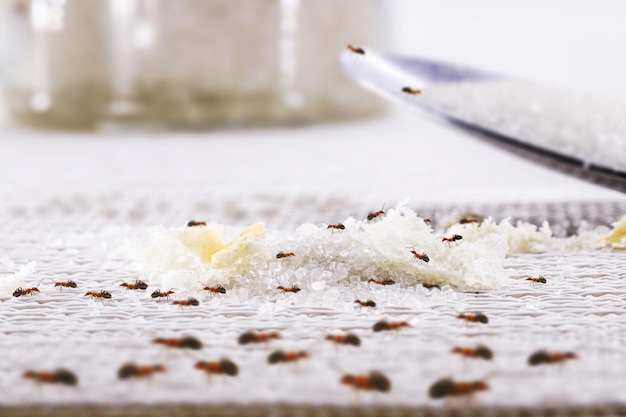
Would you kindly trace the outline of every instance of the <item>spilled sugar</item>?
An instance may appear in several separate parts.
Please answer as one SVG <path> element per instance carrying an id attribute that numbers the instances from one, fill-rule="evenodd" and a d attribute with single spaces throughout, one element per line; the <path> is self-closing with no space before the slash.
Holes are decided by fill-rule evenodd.
<path id="1" fill-rule="evenodd" d="M 260 224 L 252 225 L 230 243 L 225 243 L 223 226 L 217 224 L 195 227 L 166 228 L 159 226 L 150 229 L 145 237 L 128 241 L 124 249 L 135 261 L 141 276 L 166 289 L 174 288 L 184 291 L 196 291 L 205 286 L 221 284 L 231 289 L 243 290 L 248 297 L 262 297 L 276 293 L 276 287 L 296 285 L 305 293 L 319 294 L 309 299 L 315 304 L 322 298 L 332 298 L 342 288 L 350 287 L 349 293 L 354 294 L 367 285 L 369 279 L 381 280 L 391 279 L 403 287 L 421 287 L 421 283 L 439 284 L 463 291 L 499 289 L 505 286 L 508 278 L 503 267 L 507 253 L 540 252 L 548 250 L 595 249 L 605 246 L 598 234 L 592 232 L 583 238 L 555 239 L 547 222 L 540 227 L 525 223 L 512 224 L 506 219 L 497 224 L 488 218 L 478 224 L 454 224 L 444 231 L 436 232 L 403 202 L 373 221 L 349 218 L 343 222 L 345 230 L 335 230 L 307 223 L 290 232 L 269 232 Z M 454 233 L 463 236 L 462 240 L 449 244 L 442 242 L 442 236 L 451 237 Z M 416 258 L 411 251 L 428 254 L 429 263 Z M 295 253 L 292 257 L 276 258 L 278 252 Z"/>
<path id="2" fill-rule="evenodd" d="M 520 81 L 493 81 L 488 82 L 456 83 L 430 87 L 421 98 L 430 105 L 463 119 L 550 150 L 577 157 L 584 161 L 592 162 L 626 172 L 626 102 L 594 94 L 578 92 Z"/>

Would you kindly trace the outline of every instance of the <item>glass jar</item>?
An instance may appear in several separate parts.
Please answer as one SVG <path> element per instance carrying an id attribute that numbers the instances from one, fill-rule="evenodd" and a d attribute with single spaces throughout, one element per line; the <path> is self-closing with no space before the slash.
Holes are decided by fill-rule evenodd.
<path id="1" fill-rule="evenodd" d="M 357 45 L 375 45 L 378 38 L 378 7 L 370 0 L 8 0 L 3 3 L 8 41 L 3 91 L 6 106 L 12 118 L 22 123 L 47 127 L 91 129 L 113 124 L 129 124 L 198 128 L 229 125 L 241 126 L 325 121 L 376 114 L 381 108 L 381 102 L 342 75 L 336 55 L 349 43 Z"/>

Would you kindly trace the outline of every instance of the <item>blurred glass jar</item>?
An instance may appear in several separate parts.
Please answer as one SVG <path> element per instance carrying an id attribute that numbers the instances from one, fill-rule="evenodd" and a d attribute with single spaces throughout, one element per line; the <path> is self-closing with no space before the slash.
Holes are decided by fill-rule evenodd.
<path id="1" fill-rule="evenodd" d="M 381 108 L 381 102 L 342 75 L 336 56 L 349 42 L 358 45 L 373 45 L 379 37 L 379 8 L 374 0 L 9 0 L 3 1 L 8 42 L 4 86 L 5 104 L 12 118 L 22 123 L 47 127 L 90 129 L 117 123 L 195 128 L 230 125 L 238 126 L 325 121 L 376 114 Z"/>

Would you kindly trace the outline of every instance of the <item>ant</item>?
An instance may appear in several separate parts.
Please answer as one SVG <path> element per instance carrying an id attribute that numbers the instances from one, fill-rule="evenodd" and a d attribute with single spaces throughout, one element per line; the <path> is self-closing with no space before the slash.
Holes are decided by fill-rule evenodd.
<path id="1" fill-rule="evenodd" d="M 269 355 L 267 360 L 269 364 L 285 363 L 290 362 L 294 362 L 304 358 L 310 357 L 306 351 L 289 352 L 285 352 L 281 350 L 276 350 Z"/>
<path id="2" fill-rule="evenodd" d="M 386 214 L 384 210 L 384 204 L 383 207 L 382 206 L 381 210 L 377 211 L 374 212 L 370 211 L 367 216 L 367 220 L 370 221 L 375 219 L 378 218 L 378 217 Z"/>
<path id="3" fill-rule="evenodd" d="M 35 287 L 23 289 L 22 287 L 18 287 L 13 293 L 13 297 L 19 297 L 23 295 L 32 295 L 41 292 Z"/>
<path id="4" fill-rule="evenodd" d="M 152 291 L 151 298 L 157 299 L 155 298 L 165 298 L 169 299 L 170 295 L 174 294 L 175 292 L 171 290 L 167 291 L 161 291 L 157 289 L 153 293 Z"/>
<path id="5" fill-rule="evenodd" d="M 353 302 L 359 304 L 360 306 L 367 307 L 376 307 L 376 303 L 374 301 L 367 299 L 369 300 L 364 301 L 357 299 Z"/>
<path id="6" fill-rule="evenodd" d="M 59 369 L 53 372 L 45 371 L 26 371 L 22 374 L 22 378 L 31 379 L 41 383 L 46 382 L 44 383 L 60 384 L 72 386 L 78 384 L 78 379 L 75 374 L 68 370 L 64 369 Z"/>
<path id="7" fill-rule="evenodd" d="M 477 313 L 462 313 L 456 316 L 457 319 L 462 319 L 467 321 L 468 322 L 479 323 L 488 324 L 489 320 L 487 316 L 484 314 L 480 312 L 475 312 Z"/>
<path id="8" fill-rule="evenodd" d="M 403 88 L 402 89 L 401 91 L 408 94 L 416 96 L 417 95 L 419 95 L 423 92 L 419 89 L 414 89 L 410 87 L 407 86 Z"/>
<path id="9" fill-rule="evenodd" d="M 327 225 L 327 229 L 344 230 L 345 230 L 345 226 L 341 223 L 336 223 L 338 224 L 331 224 Z"/>
<path id="10" fill-rule="evenodd" d="M 68 281 L 55 282 L 54 287 L 60 287 L 61 291 L 63 287 L 68 288 L 77 288 L 77 283 L 72 280 L 68 280 Z"/>
<path id="11" fill-rule="evenodd" d="M 158 364 L 154 365 L 137 365 L 133 363 L 127 363 L 119 369 L 117 374 L 119 379 L 123 380 L 128 379 L 132 377 L 142 378 L 143 377 L 149 377 L 157 373 L 166 371 L 166 368 L 162 365 Z"/>
<path id="12" fill-rule="evenodd" d="M 476 381 L 462 381 L 456 382 L 451 378 L 444 378 L 437 381 L 431 385 L 428 392 L 430 397 L 436 399 L 451 396 L 471 395 L 477 392 L 488 390 L 489 386 L 483 381 L 478 380 Z"/>
<path id="13" fill-rule="evenodd" d="M 491 360 L 493 357 L 493 352 L 487 347 L 483 345 L 479 345 L 475 347 L 454 347 L 451 351 L 451 353 L 458 354 L 465 357 L 474 358 L 481 358 L 487 360 Z"/>
<path id="14" fill-rule="evenodd" d="M 186 300 L 176 300 L 171 303 L 174 305 L 179 305 L 182 307 L 181 308 L 185 306 L 197 306 L 199 305 L 199 301 L 192 297 L 190 297 Z"/>
<path id="15" fill-rule="evenodd" d="M 124 287 L 128 290 L 145 290 L 149 287 L 148 286 L 145 282 L 140 280 L 137 280 L 133 283 L 129 283 L 123 282 L 118 286 Z"/>
<path id="16" fill-rule="evenodd" d="M 376 284 L 385 286 L 388 285 L 394 285 L 395 283 L 395 281 L 388 279 L 380 280 L 370 279 L 366 282 L 369 283 L 376 283 Z"/>
<path id="17" fill-rule="evenodd" d="M 360 338 L 356 335 L 352 333 L 348 333 L 345 335 L 327 335 L 324 339 L 339 344 L 347 345 L 360 346 L 361 342 Z"/>
<path id="18" fill-rule="evenodd" d="M 391 382 L 383 373 L 376 371 L 372 371 L 367 375 L 355 375 L 347 374 L 342 376 L 340 380 L 341 384 L 349 385 L 357 389 L 370 390 L 374 391 L 387 392 L 391 390 Z"/>
<path id="19" fill-rule="evenodd" d="M 239 369 L 235 363 L 230 360 L 226 358 L 222 358 L 219 362 L 217 361 L 200 361 L 196 362 L 194 368 L 205 371 L 210 374 L 215 374 L 233 376 L 233 377 L 238 375 Z"/>
<path id="20" fill-rule="evenodd" d="M 546 284 L 547 282 L 546 278 L 542 276 L 537 276 L 539 277 L 528 277 L 527 276 L 526 281 L 530 281 L 534 283 L 537 283 Z"/>
<path id="21" fill-rule="evenodd" d="M 360 47 L 356 47 L 350 44 L 349 44 L 345 47 L 349 50 L 354 53 L 362 55 L 365 55 L 365 51 L 364 49 Z"/>
<path id="22" fill-rule="evenodd" d="M 279 290 L 280 290 L 286 293 L 288 292 L 295 293 L 296 293 L 302 290 L 296 285 L 292 285 L 292 286 L 287 288 L 282 286 L 279 286 L 275 288 Z"/>
<path id="23" fill-rule="evenodd" d="M 290 252 L 286 253 L 281 251 L 276 256 L 277 259 L 285 258 L 294 256 L 296 255 L 292 252 Z"/>
<path id="24" fill-rule="evenodd" d="M 449 245 L 453 242 L 455 242 L 458 246 L 458 241 L 463 239 L 463 237 L 462 236 L 457 234 L 453 234 L 453 236 L 449 238 L 445 237 L 441 237 L 443 238 L 441 239 L 442 243 L 446 243 Z"/>
<path id="25" fill-rule="evenodd" d="M 482 220 L 472 217 L 465 217 L 459 220 L 459 224 L 478 224 L 482 223 Z"/>
<path id="26" fill-rule="evenodd" d="M 260 343 L 269 341 L 273 339 L 279 339 L 281 338 L 280 334 L 275 332 L 271 333 L 256 333 L 249 331 L 242 334 L 238 339 L 238 343 L 241 344 Z"/>
<path id="27" fill-rule="evenodd" d="M 103 290 L 99 291 L 91 291 L 87 292 L 84 296 L 88 296 L 92 298 L 96 298 L 111 299 L 112 295 L 107 291 Z"/>
<path id="28" fill-rule="evenodd" d="M 226 289 L 221 285 L 211 287 L 207 286 L 206 285 L 203 289 L 203 291 L 209 291 L 213 293 L 217 293 L 224 294 L 226 293 Z"/>
<path id="29" fill-rule="evenodd" d="M 430 290 L 435 288 L 441 290 L 441 289 L 440 285 L 436 284 L 427 283 L 423 283 L 422 286 L 425 288 Z"/>
<path id="30" fill-rule="evenodd" d="M 539 350 L 530 355 L 528 359 L 528 364 L 532 366 L 543 364 L 548 364 L 561 363 L 569 360 L 578 358 L 577 354 L 573 352 L 554 352 L 550 353 L 544 350 Z"/>
<path id="31" fill-rule="evenodd" d="M 427 254 L 425 253 L 420 254 L 418 253 L 413 249 L 409 252 L 413 254 L 416 260 L 418 259 L 428 263 L 430 259 L 429 258 Z"/>
<path id="32" fill-rule="evenodd" d="M 403 327 L 410 327 L 410 326 L 408 322 L 389 322 L 385 320 L 380 320 L 374 324 L 372 328 L 374 332 L 379 332 L 389 330 L 395 330 L 399 329 Z"/>
<path id="33" fill-rule="evenodd" d="M 202 344 L 199 340 L 191 336 L 187 336 L 182 338 L 157 338 L 152 341 L 156 344 L 161 344 L 165 346 L 177 348 L 188 348 L 194 350 L 198 350 L 202 348 Z"/>
<path id="34" fill-rule="evenodd" d="M 206 222 L 203 221 L 199 221 L 191 220 L 187 223 L 187 227 L 205 226 L 207 225 Z"/>

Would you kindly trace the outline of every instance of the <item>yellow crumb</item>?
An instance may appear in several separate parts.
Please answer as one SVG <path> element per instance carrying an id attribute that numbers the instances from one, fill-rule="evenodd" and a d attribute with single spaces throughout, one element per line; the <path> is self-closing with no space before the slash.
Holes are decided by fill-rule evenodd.
<path id="1" fill-rule="evenodd" d="M 605 237 L 605 240 L 611 243 L 614 248 L 626 249 L 626 214 L 620 220 L 612 224 L 613 229 L 609 235 Z"/>

